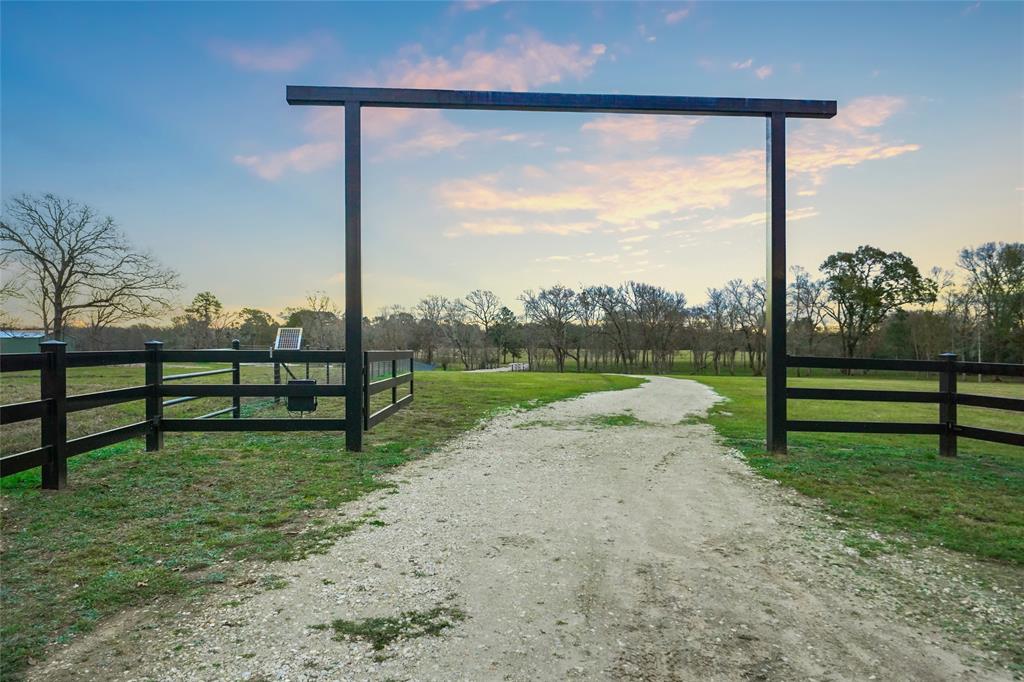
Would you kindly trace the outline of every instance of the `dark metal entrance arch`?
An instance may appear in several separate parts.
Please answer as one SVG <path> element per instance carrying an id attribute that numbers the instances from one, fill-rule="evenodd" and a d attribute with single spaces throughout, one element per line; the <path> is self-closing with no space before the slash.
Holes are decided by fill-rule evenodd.
<path id="1" fill-rule="evenodd" d="M 355 452 L 362 448 L 362 404 L 358 397 L 363 367 L 361 265 L 361 150 L 360 113 L 362 107 L 496 110 L 761 117 L 767 121 L 767 170 L 768 196 L 766 301 L 768 362 L 766 375 L 767 445 L 772 452 L 785 452 L 787 444 L 786 417 L 786 167 L 785 140 L 786 118 L 832 118 L 838 110 L 835 100 L 800 100 L 582 94 L 308 86 L 287 86 L 287 102 L 292 105 L 345 106 L 345 209 L 346 221 L 345 312 L 346 316 L 345 347 L 347 393 L 346 408 L 346 446 Z"/>

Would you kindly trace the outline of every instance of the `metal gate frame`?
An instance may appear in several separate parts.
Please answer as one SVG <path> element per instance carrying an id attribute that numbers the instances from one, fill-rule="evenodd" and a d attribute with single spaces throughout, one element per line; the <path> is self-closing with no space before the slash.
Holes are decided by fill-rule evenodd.
<path id="1" fill-rule="evenodd" d="M 494 110 L 757 117 L 766 118 L 767 168 L 767 340 L 768 365 L 766 374 L 767 446 L 772 453 L 784 453 L 787 447 L 786 380 L 786 168 L 785 138 L 787 118 L 833 118 L 837 112 L 836 100 L 797 100 L 597 94 L 586 94 L 312 86 L 287 86 L 286 97 L 289 105 L 341 106 L 345 108 L 344 137 L 345 183 L 345 339 L 348 392 L 355 396 L 363 369 L 361 247 L 361 111 L 362 107 Z M 346 402 L 346 448 L 355 452 L 362 449 L 362 426 L 357 401 Z"/>

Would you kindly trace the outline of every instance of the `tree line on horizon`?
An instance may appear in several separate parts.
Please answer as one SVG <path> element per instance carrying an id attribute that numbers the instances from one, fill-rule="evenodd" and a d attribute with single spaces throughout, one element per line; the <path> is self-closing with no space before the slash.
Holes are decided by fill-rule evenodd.
<path id="1" fill-rule="evenodd" d="M 763 373 L 766 360 L 766 293 L 764 279 L 734 279 L 706 290 L 706 302 L 692 306 L 684 293 L 637 281 L 570 288 L 560 284 L 523 292 L 518 298 L 524 314 L 517 315 L 493 291 L 477 289 L 460 298 L 426 295 L 411 309 L 391 305 L 363 321 L 366 348 L 410 348 L 425 362 L 443 367 L 482 368 L 515 360 L 560 371 L 606 369 L 664 372 L 678 368 L 679 351 L 688 351 L 692 371 Z M 5 302 L 16 297 L 40 319 L 47 334 L 55 338 L 73 337 L 78 349 L 134 348 L 155 337 L 174 347 L 195 348 L 224 347 L 237 337 L 245 347 L 269 347 L 279 326 L 303 327 L 306 347 L 342 348 L 344 317 L 327 293 L 314 291 L 302 304 L 275 315 L 253 307 L 230 313 L 211 291 L 200 292 L 168 325 L 141 322 L 170 314 L 172 294 L 181 287 L 178 275 L 151 256 L 134 250 L 111 218 L 101 218 L 89 207 L 52 195 L 22 196 L 7 202 L 0 226 L 0 264 L 6 274 L 0 292 Z M 787 293 L 788 351 L 793 354 L 890 357 L 926 359 L 950 350 L 970 359 L 1024 363 L 1024 243 L 988 243 L 960 250 L 954 271 L 935 267 L 924 275 L 908 256 L 866 245 L 829 256 L 814 274 L 794 265 Z"/>

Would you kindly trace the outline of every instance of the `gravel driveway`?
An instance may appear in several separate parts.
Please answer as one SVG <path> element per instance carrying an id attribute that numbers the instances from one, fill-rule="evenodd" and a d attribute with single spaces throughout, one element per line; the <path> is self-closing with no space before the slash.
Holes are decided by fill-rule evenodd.
<path id="1" fill-rule="evenodd" d="M 324 554 L 298 562 L 253 568 L 253 578 L 228 587 L 204 606 L 160 622 L 154 610 L 126 616 L 32 671 L 35 679 L 274 680 L 795 680 L 1000 679 L 1000 672 L 976 665 L 976 653 L 896 614 L 877 579 L 859 569 L 864 561 L 842 544 L 821 511 L 797 495 L 752 474 L 742 461 L 716 442 L 710 426 L 685 420 L 706 410 L 718 397 L 708 388 L 692 381 L 652 378 L 639 389 L 595 394 L 497 418 L 457 440 L 443 451 L 398 470 L 395 489 L 368 496 L 338 513 L 363 524 Z M 404 612 L 415 614 L 397 625 L 406 635 L 376 651 L 361 630 L 387 634 L 387 621 L 364 621 L 371 617 L 393 618 Z M 325 626 L 338 619 L 357 636 L 344 637 Z"/>

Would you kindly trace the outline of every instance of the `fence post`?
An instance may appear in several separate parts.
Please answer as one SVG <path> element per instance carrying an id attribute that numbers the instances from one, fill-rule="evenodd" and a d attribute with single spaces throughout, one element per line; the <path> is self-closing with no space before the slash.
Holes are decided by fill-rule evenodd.
<path id="1" fill-rule="evenodd" d="M 67 486 L 67 429 L 66 406 L 66 343 L 52 340 L 40 342 L 40 351 L 46 355 L 40 375 L 40 394 L 42 399 L 51 401 L 46 412 L 41 420 L 41 446 L 51 446 L 51 454 L 48 462 L 42 466 L 42 488 L 58 490 Z"/>
<path id="2" fill-rule="evenodd" d="M 362 403 L 363 407 L 362 412 L 362 431 L 369 431 L 370 402 L 370 397 L 369 388 L 371 373 L 371 365 L 369 359 L 369 353 L 364 351 L 363 356 L 362 379 Z"/>
<path id="3" fill-rule="evenodd" d="M 409 368 L 410 377 L 409 386 L 409 394 L 412 395 L 414 394 L 414 353 L 411 353 L 409 360 L 410 363 Z"/>
<path id="4" fill-rule="evenodd" d="M 393 380 L 397 377 L 397 359 L 392 359 L 391 364 L 391 376 Z M 391 391 L 391 401 L 393 404 L 397 402 L 397 383 L 393 383 Z"/>
<path id="5" fill-rule="evenodd" d="M 163 414 L 163 397 L 160 392 L 163 376 L 161 352 L 163 343 L 155 340 L 144 343 L 147 353 L 146 359 L 145 380 L 149 390 L 146 400 L 146 419 L 149 423 L 146 439 L 146 452 L 159 451 L 163 445 L 163 431 L 161 422 Z"/>
<path id="6" fill-rule="evenodd" d="M 281 380 L 280 363 L 276 362 L 275 361 L 273 369 L 273 379 L 275 385 L 281 385 Z M 276 404 L 280 403 L 280 396 L 274 396 L 274 403 Z"/>
<path id="7" fill-rule="evenodd" d="M 957 414 L 957 378 L 956 367 L 957 353 L 944 353 L 939 356 L 941 360 L 945 361 L 946 365 L 939 378 L 939 389 L 943 396 L 943 402 L 940 403 L 939 420 L 944 427 L 943 431 L 940 435 L 939 451 L 941 456 L 957 457 L 957 436 L 956 432 Z"/>
<path id="8" fill-rule="evenodd" d="M 241 397 L 235 394 L 232 398 L 232 419 L 240 419 Z M 240 385 L 240 362 L 232 362 L 232 385 Z M 240 350 L 240 340 L 234 339 L 231 345 L 234 350 Z"/>

